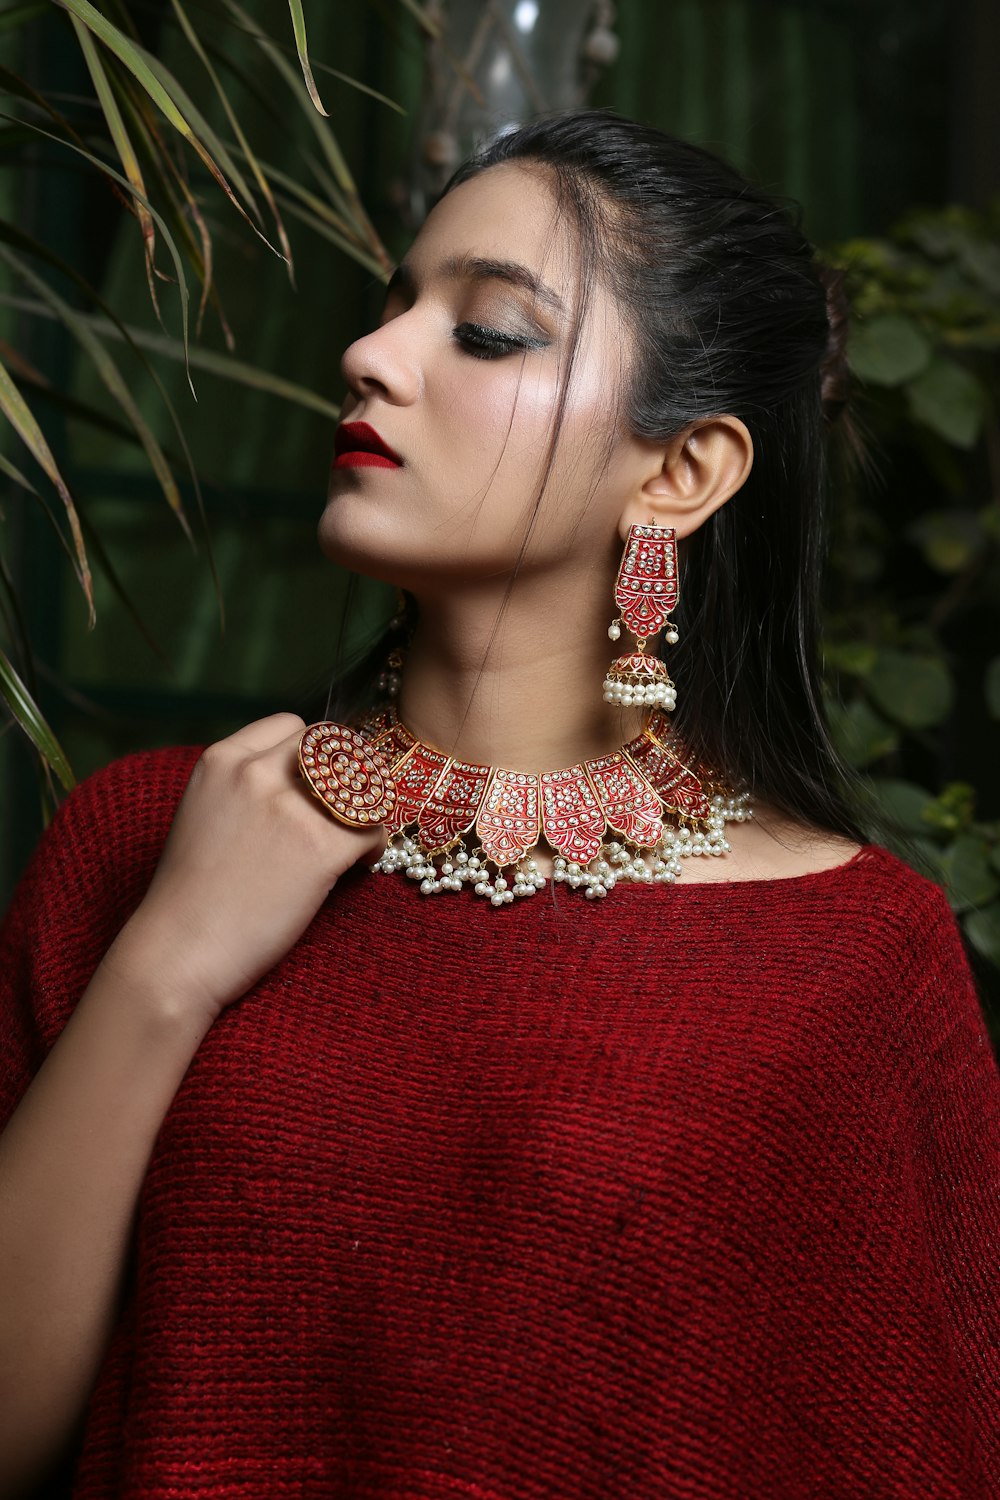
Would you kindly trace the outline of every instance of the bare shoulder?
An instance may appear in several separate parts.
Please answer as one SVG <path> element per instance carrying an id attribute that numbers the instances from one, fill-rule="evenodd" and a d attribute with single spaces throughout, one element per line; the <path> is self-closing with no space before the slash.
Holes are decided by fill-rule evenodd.
<path id="1" fill-rule="evenodd" d="M 727 835 L 732 852 L 723 858 L 685 861 L 684 881 L 728 881 L 782 879 L 825 871 L 847 863 L 860 851 L 861 845 L 847 838 L 797 822 L 764 804 L 756 804 L 752 819 L 745 823 L 728 825 Z"/>

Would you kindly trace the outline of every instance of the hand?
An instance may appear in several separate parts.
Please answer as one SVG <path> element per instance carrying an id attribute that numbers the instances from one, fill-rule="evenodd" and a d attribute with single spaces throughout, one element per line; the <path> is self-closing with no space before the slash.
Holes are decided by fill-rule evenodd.
<path id="1" fill-rule="evenodd" d="M 157 996 L 187 1014 L 188 1006 L 211 1020 L 243 994 L 295 944 L 343 872 L 362 858 L 375 862 L 388 841 L 382 824 L 357 831 L 334 820 L 310 790 L 298 770 L 297 747 L 306 723 L 295 714 L 279 713 L 254 722 L 206 748 L 193 769 L 146 897 L 109 950 L 102 965 L 148 990 L 152 975 Z"/>

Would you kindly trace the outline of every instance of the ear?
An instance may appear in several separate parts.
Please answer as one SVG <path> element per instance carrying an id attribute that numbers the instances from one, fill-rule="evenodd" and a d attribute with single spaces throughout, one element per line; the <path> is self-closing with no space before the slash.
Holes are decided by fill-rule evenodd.
<path id="1" fill-rule="evenodd" d="M 619 530 L 624 542 L 631 524 L 656 524 L 674 527 L 679 539 L 691 534 L 743 486 L 753 464 L 753 443 L 748 429 L 739 418 L 722 414 L 691 426 L 654 453 L 660 463 L 630 496 L 621 516 Z"/>

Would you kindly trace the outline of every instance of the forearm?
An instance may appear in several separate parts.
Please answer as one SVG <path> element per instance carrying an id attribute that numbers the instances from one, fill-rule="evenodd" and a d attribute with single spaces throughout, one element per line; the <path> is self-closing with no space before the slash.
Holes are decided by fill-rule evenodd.
<path id="1" fill-rule="evenodd" d="M 38 1479 L 59 1453 L 83 1411 L 113 1326 L 138 1194 L 161 1123 L 210 1022 L 158 992 L 154 982 L 123 977 L 142 969 L 101 966 L 0 1139 L 0 1494 L 16 1494 Z"/>

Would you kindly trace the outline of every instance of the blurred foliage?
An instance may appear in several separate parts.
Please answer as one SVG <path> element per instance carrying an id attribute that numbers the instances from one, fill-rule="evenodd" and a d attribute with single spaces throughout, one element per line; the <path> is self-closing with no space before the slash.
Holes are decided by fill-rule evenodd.
<path id="1" fill-rule="evenodd" d="M 229 236 L 235 229 L 265 244 L 283 263 L 294 286 L 294 258 L 286 220 L 302 222 L 376 276 L 387 277 L 393 263 L 364 206 L 314 74 L 331 75 L 392 109 L 401 108 L 363 82 L 309 60 L 302 0 L 285 0 L 262 26 L 237 0 L 217 0 L 212 16 L 223 25 L 222 45 L 190 0 L 168 0 L 162 12 L 184 41 L 182 79 L 143 43 L 142 12 L 123 0 L 30 0 L 1 10 L 0 135 L 4 166 L 31 181 L 37 199 L 39 173 L 81 172 L 110 219 L 123 210 L 134 220 L 150 303 L 163 332 L 154 334 L 127 323 L 86 277 L 87 245 L 50 243 L 37 235 L 14 194 L 0 218 L 0 305 L 19 315 L 15 339 L 0 338 L 0 469 L 9 506 L 40 506 L 70 561 L 94 626 L 97 617 L 91 566 L 98 568 L 142 631 L 142 612 L 111 565 L 100 535 L 81 512 L 57 456 L 62 419 L 67 415 L 138 449 L 185 534 L 194 539 L 177 475 L 188 481 L 204 523 L 201 488 L 184 427 L 157 367 L 164 359 L 183 363 L 192 396 L 200 368 L 336 419 L 340 411 L 322 395 L 231 357 L 234 343 L 215 266 L 215 209 L 225 209 Z M 0 704 L 33 744 L 43 771 L 43 810 L 50 813 L 58 797 L 53 778 L 66 790 L 74 784 L 73 771 L 37 701 L 35 660 L 4 531 L 0 530 Z M 274 90 L 276 131 L 291 138 L 290 121 L 303 111 L 312 129 L 292 175 L 275 169 L 252 146 L 234 101 L 248 92 L 238 45 L 260 49 Z M 58 321 L 85 364 L 92 388 L 110 396 L 113 422 L 97 402 L 79 399 L 35 366 L 31 325 L 43 319 Z M 32 76 L 19 59 L 38 58 L 40 37 L 42 69 L 63 52 L 77 53 L 85 87 L 70 94 Z M 128 358 L 147 372 L 169 416 L 170 442 L 162 442 L 135 397 Z M 227 352 L 202 348 L 199 341 L 208 313 L 219 323 Z M 226 124 L 220 133 L 193 102 L 206 93 Z M 396 1 L 433 35 L 439 28 L 412 0 Z M 167 329 L 164 306 L 179 323 L 179 335 Z M 218 591 L 210 533 L 202 526 Z"/>
<path id="2" fill-rule="evenodd" d="M 845 758 L 865 774 L 876 831 L 888 820 L 890 842 L 945 887 L 971 946 L 989 963 L 1000 966 L 1000 822 L 995 774 L 1000 742 L 1000 213 L 1000 202 L 982 213 L 958 206 L 909 214 L 882 238 L 852 240 L 835 248 L 833 259 L 846 269 L 854 318 L 847 357 L 859 387 L 860 422 L 873 462 L 839 488 L 833 545 L 826 659 L 834 734 Z"/>

